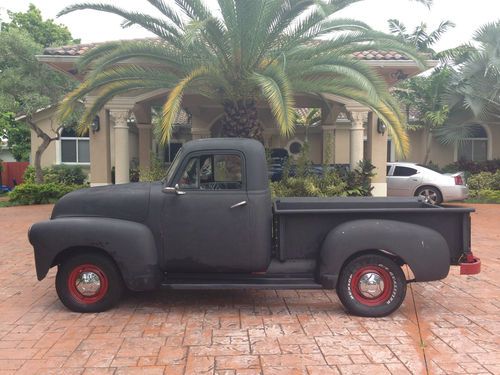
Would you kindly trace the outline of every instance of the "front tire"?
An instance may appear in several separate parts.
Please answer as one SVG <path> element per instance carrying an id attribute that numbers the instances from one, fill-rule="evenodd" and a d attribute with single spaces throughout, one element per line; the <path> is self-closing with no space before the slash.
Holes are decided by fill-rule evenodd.
<path id="1" fill-rule="evenodd" d="M 120 299 L 124 291 L 124 284 L 119 270 L 113 260 L 103 254 L 91 253 L 82 253 L 67 258 L 59 264 L 56 279 L 56 291 L 62 303 L 69 309 L 76 312 L 102 312 L 116 305 Z"/>
<path id="2" fill-rule="evenodd" d="M 378 255 L 371 254 L 361 256 L 352 260 L 344 266 L 340 274 L 337 285 L 337 293 L 342 303 L 349 312 L 355 315 L 367 317 L 379 317 L 386 316 L 397 310 L 404 300 L 406 293 L 406 279 L 401 267 L 392 260 L 386 257 Z"/>

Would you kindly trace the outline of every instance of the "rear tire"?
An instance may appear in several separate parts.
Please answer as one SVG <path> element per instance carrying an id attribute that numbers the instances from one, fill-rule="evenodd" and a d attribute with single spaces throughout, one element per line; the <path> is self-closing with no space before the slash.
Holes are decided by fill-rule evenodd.
<path id="1" fill-rule="evenodd" d="M 437 205 L 441 204 L 443 201 L 442 194 L 437 188 L 429 186 L 423 186 L 425 187 L 421 187 L 416 191 L 415 195 L 423 198 L 425 202 L 430 204 Z"/>
<path id="2" fill-rule="evenodd" d="M 397 310 L 404 300 L 406 293 L 406 279 L 401 267 L 392 260 L 386 257 L 373 254 L 361 256 L 352 260 L 344 266 L 340 274 L 337 284 L 337 293 L 342 303 L 351 314 L 367 317 L 379 317 L 386 316 Z"/>
<path id="3" fill-rule="evenodd" d="M 80 253 L 65 259 L 59 264 L 56 279 L 56 291 L 62 303 L 69 309 L 76 312 L 102 312 L 116 305 L 120 299 L 125 289 L 121 274 L 113 260 L 103 254 L 91 253 Z"/>

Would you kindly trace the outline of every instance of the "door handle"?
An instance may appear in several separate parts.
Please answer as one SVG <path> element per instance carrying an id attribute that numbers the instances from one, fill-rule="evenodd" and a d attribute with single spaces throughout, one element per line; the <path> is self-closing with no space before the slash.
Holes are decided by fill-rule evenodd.
<path id="1" fill-rule="evenodd" d="M 232 208 L 230 209 L 243 206 L 247 204 L 247 201 L 242 201 L 240 202 L 239 202 L 229 207 Z"/>

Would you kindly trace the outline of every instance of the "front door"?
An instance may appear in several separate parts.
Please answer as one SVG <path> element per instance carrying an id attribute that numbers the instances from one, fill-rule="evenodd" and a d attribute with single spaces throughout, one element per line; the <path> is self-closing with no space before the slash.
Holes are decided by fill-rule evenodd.
<path id="1" fill-rule="evenodd" d="M 250 216 L 245 177 L 245 165 L 243 155 L 235 151 L 233 152 L 195 153 L 187 156 L 180 167 L 172 185 L 178 184 L 179 194 L 167 192 L 164 196 L 163 216 L 164 234 L 164 258 L 167 272 L 233 272 L 252 271 L 251 246 L 249 235 Z"/>

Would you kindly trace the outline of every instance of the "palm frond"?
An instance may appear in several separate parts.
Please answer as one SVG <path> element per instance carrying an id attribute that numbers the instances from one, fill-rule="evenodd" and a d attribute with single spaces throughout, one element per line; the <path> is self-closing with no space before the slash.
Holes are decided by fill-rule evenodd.
<path id="1" fill-rule="evenodd" d="M 163 66 L 173 72 L 177 72 L 181 73 L 189 69 L 189 58 L 169 47 L 153 41 L 124 41 L 102 56 L 98 55 L 94 57 L 94 69 L 88 74 L 87 79 L 92 79 L 101 72 L 114 65 L 126 62 L 134 58 L 139 58 L 150 64 L 159 66 Z"/>
<path id="2" fill-rule="evenodd" d="M 114 14 L 120 16 L 126 20 L 125 25 L 132 24 L 137 24 L 163 39 L 175 43 L 179 35 L 178 29 L 172 26 L 161 19 L 137 12 L 130 12 L 115 6 L 107 4 L 93 3 L 83 3 L 79 4 L 75 4 L 67 7 L 58 13 L 57 17 L 79 10 L 95 10 Z"/>
<path id="3" fill-rule="evenodd" d="M 399 37 L 403 40 L 405 40 L 408 38 L 407 29 L 405 25 L 400 21 L 396 19 L 390 19 L 386 22 L 388 22 L 389 29 L 391 33 Z"/>
<path id="4" fill-rule="evenodd" d="M 160 140 L 163 144 L 167 143 L 170 138 L 172 127 L 181 105 L 184 92 L 185 89 L 196 80 L 206 75 L 210 71 L 206 68 L 202 67 L 194 70 L 176 84 L 169 94 L 167 100 L 163 106 L 162 116 L 160 125 L 162 136 Z"/>
<path id="5" fill-rule="evenodd" d="M 165 1 L 161 0 L 146 0 L 157 9 L 175 25 L 179 30 L 179 31 L 183 29 L 184 25 L 184 22 L 174 9 L 171 8 L 169 4 L 165 3 Z"/>
<path id="6" fill-rule="evenodd" d="M 265 74 L 254 73 L 254 80 L 260 88 L 263 96 L 269 105 L 274 116 L 278 124 L 281 134 L 285 136 L 288 136 L 293 133 L 295 125 L 293 120 L 294 118 L 294 103 L 292 89 L 287 77 L 283 70 L 279 67 L 275 66 L 270 66 L 265 72 Z"/>
<path id="7" fill-rule="evenodd" d="M 428 39 L 427 43 L 426 43 L 428 47 L 433 44 L 434 44 L 440 40 L 444 33 L 446 33 L 449 29 L 453 28 L 457 25 L 456 24 L 448 20 L 444 21 L 441 21 L 441 22 L 437 28 L 428 35 Z"/>
<path id="8" fill-rule="evenodd" d="M 161 88 L 164 84 L 162 82 L 126 81 L 120 81 L 107 86 L 102 92 L 101 91 L 90 107 L 86 107 L 77 125 L 77 133 L 81 135 L 86 132 L 95 117 L 104 106 L 108 102 L 118 95 L 132 91 L 132 90 Z M 64 101 L 62 105 L 64 106 Z"/>
<path id="9" fill-rule="evenodd" d="M 96 59 L 110 53 L 120 46 L 122 42 L 107 42 L 94 47 L 81 56 L 76 62 L 76 67 L 79 72 L 82 72 L 88 69 L 93 63 Z"/>

